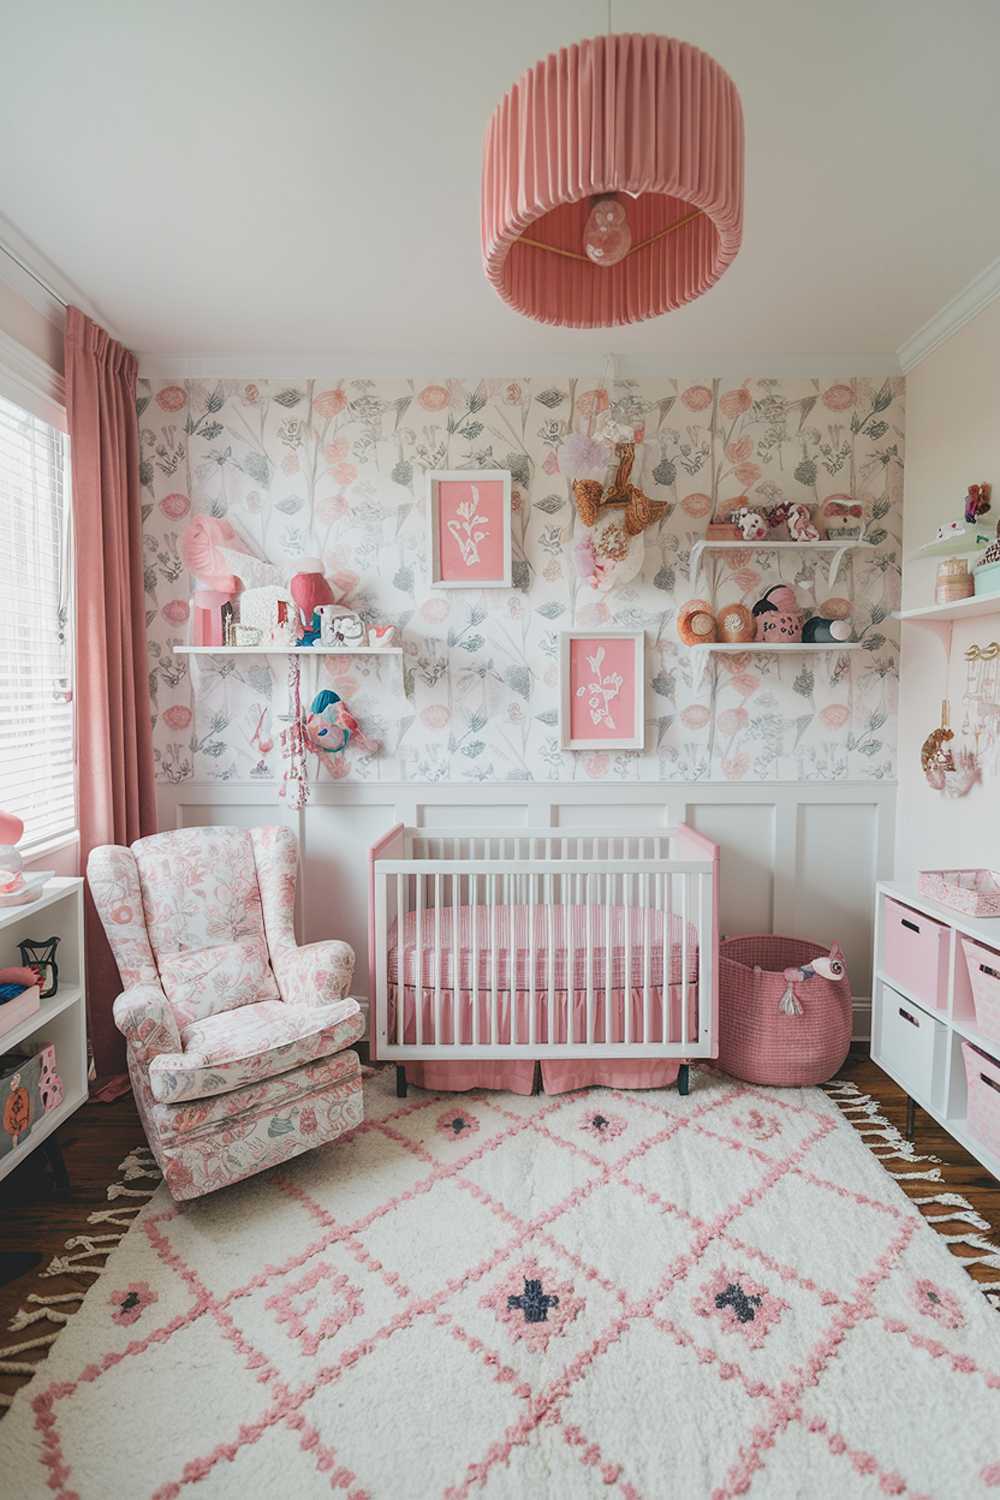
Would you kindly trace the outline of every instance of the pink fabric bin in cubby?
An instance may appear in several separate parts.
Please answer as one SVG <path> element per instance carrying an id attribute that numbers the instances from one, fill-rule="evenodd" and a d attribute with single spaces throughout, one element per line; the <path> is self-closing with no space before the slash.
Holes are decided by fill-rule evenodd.
<path id="1" fill-rule="evenodd" d="M 992 1041 L 1000 1043 L 1000 954 L 963 937 L 961 941 L 973 996 L 977 1028 Z"/>
<path id="2" fill-rule="evenodd" d="M 891 899 L 886 899 L 883 912 L 881 964 L 885 977 L 907 997 L 933 1009 L 946 1009 L 948 983 L 949 927 Z"/>
<path id="3" fill-rule="evenodd" d="M 970 1043 L 962 1041 L 962 1050 L 967 1082 L 967 1127 L 970 1134 L 1000 1160 L 1000 1064 Z"/>
<path id="4" fill-rule="evenodd" d="M 788 984 L 783 970 L 808 966 L 816 958 L 829 954 L 829 947 L 808 941 L 772 935 L 727 938 L 720 943 L 719 1006 L 720 1045 L 719 1066 L 728 1074 L 751 1083 L 802 1087 L 824 1082 L 835 1074 L 849 1053 L 852 1026 L 852 997 L 848 976 L 836 982 L 817 975 L 795 982 L 794 989 L 802 1013 L 789 1015 L 780 1006 Z"/>

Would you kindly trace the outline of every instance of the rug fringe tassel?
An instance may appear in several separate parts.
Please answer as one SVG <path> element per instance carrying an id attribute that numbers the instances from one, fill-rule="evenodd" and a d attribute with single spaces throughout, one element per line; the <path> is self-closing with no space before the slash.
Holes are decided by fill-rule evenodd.
<path id="1" fill-rule="evenodd" d="M 822 1085 L 822 1089 L 848 1119 L 872 1153 L 890 1175 L 903 1186 L 920 1182 L 941 1183 L 941 1159 L 931 1154 L 923 1154 L 881 1113 L 882 1105 L 872 1095 L 864 1094 L 854 1082 L 843 1080 Z M 962 1264 L 1000 1270 L 1000 1247 L 982 1235 L 995 1233 L 993 1227 L 962 1194 L 947 1191 L 920 1197 L 908 1195 L 927 1223 L 937 1226 L 949 1223 L 968 1227 L 963 1233 L 949 1233 L 938 1226 L 937 1232 Z M 1000 1311 L 1000 1282 L 987 1282 L 972 1278 L 986 1299 Z M 895 1171 L 884 1164 L 895 1161 L 916 1164 L 933 1164 L 925 1171 Z M 931 1214 L 924 1211 L 929 1206 L 937 1206 L 951 1211 Z M 959 1245 L 979 1253 L 969 1255 L 957 1252 Z"/>
<path id="2" fill-rule="evenodd" d="M 43 1278 L 89 1273 L 96 1276 L 101 1273 L 111 1252 L 135 1222 L 135 1217 L 155 1192 L 161 1176 L 151 1152 L 147 1146 L 139 1146 L 130 1151 L 117 1168 L 122 1177 L 108 1186 L 106 1196 L 116 1206 L 91 1212 L 87 1217 L 87 1224 L 114 1226 L 110 1232 L 78 1234 L 68 1239 L 63 1249 L 76 1253 L 57 1255 L 39 1275 Z M 63 1292 L 29 1293 L 23 1305 L 8 1322 L 10 1332 L 21 1332 L 37 1324 L 57 1324 L 53 1331 L 0 1348 L 0 1375 L 29 1380 L 86 1295 L 84 1289 Z M 11 1406 L 14 1396 L 0 1391 L 0 1413 Z M 126 1186 L 148 1178 L 154 1185 L 148 1187 Z M 27 1353 L 36 1354 L 35 1362 L 19 1357 Z"/>

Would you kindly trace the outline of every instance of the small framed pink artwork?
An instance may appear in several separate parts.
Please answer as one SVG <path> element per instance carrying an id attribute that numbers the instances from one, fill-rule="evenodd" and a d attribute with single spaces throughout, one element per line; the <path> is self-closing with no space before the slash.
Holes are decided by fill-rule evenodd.
<path id="1" fill-rule="evenodd" d="M 644 707 L 645 668 L 643 632 L 611 631 L 565 631 L 561 637 L 561 684 L 560 717 L 561 744 L 564 749 L 643 749 L 645 740 Z"/>
<path id="2" fill-rule="evenodd" d="M 429 476 L 431 583 L 433 587 L 463 589 L 491 587 L 508 588 L 512 586 L 511 523 L 511 475 L 509 471 L 490 469 L 464 471 L 432 472 Z"/>

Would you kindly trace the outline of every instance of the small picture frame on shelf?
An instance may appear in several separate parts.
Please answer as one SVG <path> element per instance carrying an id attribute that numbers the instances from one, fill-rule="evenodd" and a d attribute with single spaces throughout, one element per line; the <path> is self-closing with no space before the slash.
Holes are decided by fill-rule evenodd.
<path id="1" fill-rule="evenodd" d="M 428 477 L 429 532 L 432 588 L 464 589 L 512 586 L 511 499 L 511 473 L 504 469 L 432 472 Z"/>
<path id="2" fill-rule="evenodd" d="M 643 632 L 570 630 L 562 633 L 560 648 L 560 739 L 563 750 L 621 749 L 643 750 L 645 739 L 644 702 L 645 678 L 645 638 Z"/>

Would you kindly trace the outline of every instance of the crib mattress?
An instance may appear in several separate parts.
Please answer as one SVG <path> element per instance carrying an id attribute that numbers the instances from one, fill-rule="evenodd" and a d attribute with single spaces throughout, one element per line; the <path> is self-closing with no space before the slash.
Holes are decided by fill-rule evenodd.
<path id="1" fill-rule="evenodd" d="M 664 944 L 664 913 L 641 908 L 617 906 L 610 908 L 610 944 L 607 940 L 607 907 L 589 907 L 589 926 L 593 956 L 592 969 L 587 952 L 588 908 L 584 904 L 528 907 L 527 903 L 495 906 L 458 906 L 457 934 L 454 906 L 422 911 L 419 953 L 416 912 L 408 912 L 404 919 L 402 956 L 399 952 L 398 927 L 394 921 L 388 936 L 388 978 L 391 986 L 399 984 L 401 956 L 404 986 L 435 987 L 439 954 L 441 987 L 456 986 L 456 934 L 459 991 L 470 990 L 475 969 L 478 989 L 492 989 L 495 948 L 498 990 L 509 991 L 512 972 L 517 992 L 531 989 L 532 952 L 536 991 L 549 988 L 549 953 L 554 961 L 553 988 L 558 991 L 587 989 L 589 973 L 593 990 L 643 986 L 646 970 L 645 946 L 648 922 L 649 984 L 657 990 L 682 984 L 684 921 L 675 913 L 670 916 L 668 941 Z M 697 926 L 687 922 L 686 979 L 690 987 L 698 978 Z M 529 912 L 534 915 L 533 943 L 529 929 Z"/>

